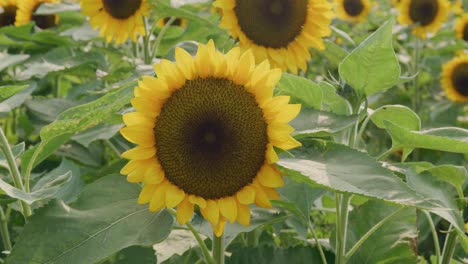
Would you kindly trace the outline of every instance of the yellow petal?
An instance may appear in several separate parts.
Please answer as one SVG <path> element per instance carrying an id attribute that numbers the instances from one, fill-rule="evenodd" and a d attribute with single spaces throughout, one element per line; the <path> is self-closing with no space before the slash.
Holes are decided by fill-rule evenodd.
<path id="1" fill-rule="evenodd" d="M 245 186 L 243 189 L 238 192 L 236 196 L 237 196 L 238 201 L 242 204 L 250 204 L 254 202 L 255 200 L 255 190 L 253 187 L 249 186 Z"/>
<path id="2" fill-rule="evenodd" d="M 188 197 L 184 197 L 186 198 L 178 205 L 177 210 L 177 221 L 182 225 L 186 224 L 192 217 L 194 213 L 194 206 L 191 202 L 190 204 Z"/>
<path id="3" fill-rule="evenodd" d="M 162 101 L 159 103 L 155 103 L 155 101 L 152 101 L 145 98 L 140 97 L 136 97 L 132 99 L 131 98 L 131 103 L 134 108 L 140 113 L 151 118 L 153 118 L 157 116 L 160 112 L 163 105 Z M 154 128 L 154 124 L 147 124 L 153 126 Z"/>
<path id="4" fill-rule="evenodd" d="M 155 160 L 156 159 L 148 159 L 146 160 L 131 160 L 121 169 L 120 173 L 124 175 L 126 175 L 130 173 L 136 169 L 142 167 L 147 167 L 151 165 Z"/>
<path id="5" fill-rule="evenodd" d="M 274 200 L 279 200 L 280 198 L 280 196 L 278 192 L 273 188 L 268 188 L 266 187 L 262 189 L 265 191 L 265 192 L 268 198 Z"/>
<path id="6" fill-rule="evenodd" d="M 142 88 L 149 90 L 151 92 L 151 96 L 158 99 L 167 99 L 172 94 L 172 90 L 170 89 L 165 81 L 161 79 L 149 76 L 143 76 L 141 81 L 139 82 L 139 86 Z"/>
<path id="7" fill-rule="evenodd" d="M 154 128 L 155 123 L 155 119 L 153 118 L 151 118 L 139 112 L 130 112 L 132 113 L 127 113 L 122 116 L 124 123 L 128 126 L 142 125 L 153 126 Z"/>
<path id="8" fill-rule="evenodd" d="M 150 201 L 149 208 L 150 211 L 157 211 L 161 209 L 165 206 L 165 197 L 166 191 L 170 184 L 166 181 L 159 185 L 157 185 L 156 189 L 153 194 Z"/>
<path id="9" fill-rule="evenodd" d="M 273 169 L 271 165 L 264 165 L 260 170 L 258 173 L 257 178 L 259 183 L 266 187 L 275 188 L 284 186 L 284 182 L 279 172 Z"/>
<path id="10" fill-rule="evenodd" d="M 197 205 L 202 209 L 206 208 L 207 204 L 206 200 L 204 198 L 197 196 L 193 195 L 189 195 L 189 200 L 192 204 L 196 204 Z"/>
<path id="11" fill-rule="evenodd" d="M 179 47 L 178 46 L 175 50 L 175 57 L 177 62 L 177 66 L 179 69 L 184 75 L 187 80 L 193 80 L 195 77 L 195 66 L 194 61 L 191 55 L 183 49 Z"/>
<path id="12" fill-rule="evenodd" d="M 147 184 L 142 188 L 142 190 L 138 198 L 138 204 L 143 204 L 148 203 L 151 199 L 152 196 L 156 189 L 157 185 Z"/>
<path id="13" fill-rule="evenodd" d="M 245 226 L 248 226 L 250 223 L 251 214 L 250 211 L 250 206 L 238 203 L 237 204 L 237 221 L 241 224 Z"/>
<path id="14" fill-rule="evenodd" d="M 266 208 L 272 208 L 272 206 L 267 195 L 261 186 L 252 185 L 255 187 L 256 194 L 255 197 L 255 202 L 259 207 Z"/>
<path id="15" fill-rule="evenodd" d="M 178 205 L 184 199 L 185 195 L 185 193 L 175 185 L 172 185 L 168 187 L 166 191 L 166 205 L 168 208 L 172 208 Z"/>
<path id="16" fill-rule="evenodd" d="M 268 145 L 267 143 L 266 159 L 268 164 L 272 164 L 278 161 L 279 159 L 279 158 L 276 152 L 273 147 L 273 145 L 269 143 Z"/>
<path id="17" fill-rule="evenodd" d="M 216 202 L 212 200 L 208 200 L 205 209 L 201 208 L 201 212 L 204 218 L 214 226 L 217 226 L 219 221 L 219 208 L 217 202 Z"/>
<path id="18" fill-rule="evenodd" d="M 217 226 L 213 225 L 212 224 L 213 231 L 216 236 L 217 237 L 221 237 L 224 231 L 225 226 L 226 222 L 225 218 L 224 220 L 220 220 Z"/>
<path id="19" fill-rule="evenodd" d="M 128 173 L 127 180 L 129 182 L 135 183 L 138 182 L 143 182 L 144 180 L 147 167 L 139 167 L 137 168 L 129 174 Z"/>
<path id="20" fill-rule="evenodd" d="M 120 132 L 124 138 L 133 143 L 143 146 L 149 147 L 154 146 L 155 142 L 155 139 L 151 127 L 139 126 L 130 126 L 121 129 Z"/>
<path id="21" fill-rule="evenodd" d="M 154 161 L 153 163 L 148 166 L 145 175 L 145 183 L 150 184 L 157 184 L 161 183 L 164 179 L 164 172 L 160 166 L 158 162 Z"/>
<path id="22" fill-rule="evenodd" d="M 145 160 L 150 158 L 154 156 L 156 152 L 156 150 L 153 146 L 151 147 L 146 147 L 138 146 L 125 152 L 121 154 L 121 157 L 128 159 L 137 160 Z"/>
<path id="23" fill-rule="evenodd" d="M 228 219 L 233 224 L 237 217 L 237 202 L 235 198 L 233 197 L 226 197 L 218 200 L 218 204 L 221 215 Z"/>

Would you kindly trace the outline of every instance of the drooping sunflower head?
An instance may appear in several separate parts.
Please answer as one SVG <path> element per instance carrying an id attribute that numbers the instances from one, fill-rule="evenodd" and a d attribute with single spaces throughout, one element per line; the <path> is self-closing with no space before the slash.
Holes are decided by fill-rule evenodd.
<path id="1" fill-rule="evenodd" d="M 247 0 L 216 0 L 213 5 L 223 10 L 220 26 L 227 29 L 232 36 L 239 39 L 239 45 L 242 50 L 251 49 L 258 63 L 267 58 L 273 66 L 296 73 L 298 68 L 303 70 L 307 69 L 307 62 L 310 58 L 309 48 L 324 49 L 322 38 L 331 34 L 329 26 L 333 17 L 332 6 L 327 0 L 259 0 L 255 1 Z"/>
<path id="2" fill-rule="evenodd" d="M 453 59 L 443 66 L 442 71 L 442 75 L 441 84 L 444 90 L 447 97 L 451 100 L 455 102 L 468 102 L 468 54 L 464 54 L 460 56 Z"/>
<path id="3" fill-rule="evenodd" d="M 177 18 L 170 24 L 173 26 L 181 27 L 182 28 L 186 28 L 188 23 L 186 19 L 182 18 Z M 165 18 L 161 18 L 158 20 L 156 25 L 160 28 L 164 27 L 170 20 L 172 18 L 168 17 L 163 17 Z"/>
<path id="4" fill-rule="evenodd" d="M 0 14 L 0 27 L 14 25 L 15 23 L 16 15 L 18 7 L 17 5 L 17 1 L 15 0 L 0 0 L 0 6 L 3 10 L 3 13 Z"/>
<path id="5" fill-rule="evenodd" d="M 254 203 L 261 207 L 271 207 L 270 199 L 280 198 L 274 188 L 284 185 L 282 176 L 274 164 L 278 159 L 274 147 L 287 150 L 301 145 L 289 135 L 294 129 L 287 123 L 298 114 L 301 106 L 288 104 L 289 98 L 285 96 L 273 97 L 273 88 L 281 77 L 281 71 L 277 69 L 271 70 L 267 60 L 256 67 L 252 51 L 241 53 L 239 48 L 235 48 L 224 55 L 216 50 L 211 40 L 207 45 L 200 45 L 194 59 L 184 49 L 176 48 L 176 64 L 163 59 L 155 68 L 157 78 L 145 76 L 135 89 L 135 98 L 131 100 L 136 111 L 122 116 L 126 127 L 120 131 L 124 137 L 138 146 L 121 155 L 130 160 L 120 173 L 127 175 L 130 182 L 143 182 L 144 186 L 138 200 L 142 204 L 149 203 L 149 210 L 154 211 L 167 207 L 177 207 L 177 218 L 180 224 L 184 224 L 191 219 L 196 204 L 205 218 L 209 221 L 218 236 L 222 234 L 226 220 L 248 225 L 250 220 L 250 204 Z"/>
<path id="6" fill-rule="evenodd" d="M 468 13 L 466 14 L 465 14 L 456 20 L 455 27 L 455 32 L 457 37 L 466 41 L 468 41 Z"/>
<path id="7" fill-rule="evenodd" d="M 360 22 L 366 20 L 372 7 L 371 3 L 367 0 L 337 0 L 336 3 L 337 12 L 337 16 L 342 19 L 356 22 Z"/>
<path id="8" fill-rule="evenodd" d="M 413 34 L 421 38 L 425 39 L 428 33 L 435 33 L 448 18 L 449 10 L 449 2 L 446 0 L 401 0 L 401 3 L 397 7 L 400 12 L 398 19 L 399 23 L 413 26 Z"/>
<path id="9" fill-rule="evenodd" d="M 44 3 L 55 3 L 59 0 L 20 0 L 18 3 L 18 8 L 17 12 L 15 25 L 19 26 L 34 21 L 39 28 L 44 29 L 50 28 L 56 26 L 58 22 L 58 16 L 53 14 L 49 15 L 35 15 L 34 12 Z"/>
<path id="10" fill-rule="evenodd" d="M 111 42 L 113 40 L 118 44 L 125 42 L 129 37 L 132 41 L 136 42 L 138 36 L 140 35 L 144 36 L 145 34 L 144 16 L 149 15 L 150 6 L 147 0 L 81 0 L 82 13 L 90 18 L 89 22 L 94 29 L 100 28 L 100 35 L 105 37 L 107 42 Z"/>

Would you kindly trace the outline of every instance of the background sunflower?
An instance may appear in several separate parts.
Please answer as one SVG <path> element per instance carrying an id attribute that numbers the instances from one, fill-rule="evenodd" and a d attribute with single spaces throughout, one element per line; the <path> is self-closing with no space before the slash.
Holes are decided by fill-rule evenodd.
<path id="1" fill-rule="evenodd" d="M 401 0 L 401 3 L 397 7 L 400 12 L 398 19 L 399 23 L 413 26 L 413 34 L 424 39 L 428 33 L 434 33 L 439 30 L 439 29 L 449 16 L 450 5 L 447 0 Z"/>
<path id="2" fill-rule="evenodd" d="M 143 36 L 146 34 L 145 27 L 144 17 L 149 14 L 150 6 L 146 0 L 126 0 L 122 1 L 96 0 L 81 0 L 82 13 L 91 18 L 89 22 L 94 29 L 100 28 L 100 35 L 105 37 L 107 42 L 111 42 L 113 40 L 118 44 L 125 42 L 129 38 L 135 43 L 139 34 Z"/>
<path id="3" fill-rule="evenodd" d="M 466 41 L 468 41 L 468 14 L 464 13 L 461 17 L 456 20 L 455 25 L 455 32 L 457 37 Z"/>
<path id="4" fill-rule="evenodd" d="M 16 15 L 18 7 L 17 5 L 17 1 L 15 0 L 0 0 L 0 6 L 3 10 L 3 12 L 0 16 L 0 27 L 12 25 L 16 24 L 15 23 Z"/>
<path id="5" fill-rule="evenodd" d="M 207 46 L 200 45 L 195 59 L 180 48 L 176 49 L 176 64 L 164 60 L 154 68 L 158 78 L 144 76 L 135 90 L 135 97 L 131 102 L 137 112 L 125 114 L 123 118 L 126 126 L 120 131 L 124 138 L 139 145 L 121 155 L 131 161 L 120 172 L 127 175 L 130 182 L 145 182 L 138 203 L 148 203 L 151 212 L 165 208 L 177 207 L 177 218 L 180 224 L 184 224 L 191 219 L 196 204 L 200 209 L 203 217 L 209 221 L 218 237 L 222 234 L 227 220 L 232 223 L 236 220 L 243 225 L 249 225 L 250 217 L 249 203 L 270 209 L 271 205 L 269 199 L 279 199 L 275 188 L 283 185 L 282 176 L 274 164 L 278 159 L 274 146 L 286 150 L 301 145 L 289 135 L 294 130 L 287 123 L 299 113 L 300 105 L 288 105 L 289 97 L 282 96 L 273 98 L 273 89 L 281 76 L 281 70 L 271 70 L 267 61 L 256 67 L 252 51 L 241 53 L 237 47 L 224 55 L 216 50 L 211 40 Z"/>
<path id="6" fill-rule="evenodd" d="M 340 18 L 344 20 L 348 20 L 358 22 L 365 21 L 367 18 L 372 6 L 369 0 L 336 0 L 336 4 L 337 14 L 338 18 Z"/>
<path id="7" fill-rule="evenodd" d="M 182 18 L 176 18 L 171 24 L 171 26 L 177 26 L 182 28 L 186 28 L 188 24 L 188 22 L 186 19 Z M 157 22 L 157 26 L 161 28 L 165 26 L 168 22 L 170 19 L 170 17 L 163 17 L 165 18 L 160 18 Z"/>
<path id="8" fill-rule="evenodd" d="M 46 3 L 56 3 L 60 0 L 20 0 L 18 3 L 18 7 L 15 25 L 17 26 L 29 23 L 30 21 L 34 21 L 36 25 L 40 28 L 44 29 L 52 27 L 57 25 L 59 19 L 57 15 L 34 15 L 34 12 L 38 9 L 41 4 Z"/>
<path id="9" fill-rule="evenodd" d="M 468 102 L 468 54 L 464 54 L 453 59 L 443 66 L 441 83 L 447 97 L 451 100 L 455 102 Z"/>
<path id="10" fill-rule="evenodd" d="M 277 67 L 296 73 L 298 69 L 305 70 L 307 66 L 307 61 L 311 58 L 308 48 L 324 49 L 322 38 L 331 34 L 329 26 L 333 16 L 332 5 L 325 0 L 300 0 L 296 1 L 274 0 L 251 1 L 247 0 L 216 0 L 213 5 L 223 10 L 220 26 L 227 29 L 232 36 L 239 39 L 239 45 L 242 50 L 251 49 L 258 63 L 268 59 L 273 67 Z"/>

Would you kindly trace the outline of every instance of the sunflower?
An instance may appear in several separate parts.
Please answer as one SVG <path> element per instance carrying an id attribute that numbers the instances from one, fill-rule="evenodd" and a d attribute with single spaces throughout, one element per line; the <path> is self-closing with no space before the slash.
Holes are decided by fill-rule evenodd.
<path id="1" fill-rule="evenodd" d="M 347 20 L 358 22 L 364 21 L 367 17 L 370 11 L 371 7 L 371 3 L 367 0 L 337 0 L 337 16 L 342 19 Z"/>
<path id="2" fill-rule="evenodd" d="M 41 4 L 46 3 L 57 3 L 59 0 L 20 0 L 18 3 L 18 8 L 17 12 L 15 25 L 18 26 L 29 23 L 29 22 L 34 21 L 39 28 L 44 29 L 50 28 L 56 26 L 58 22 L 58 15 L 34 15 L 34 12 L 39 8 Z"/>
<path id="3" fill-rule="evenodd" d="M 442 71 L 442 77 L 441 84 L 448 98 L 455 102 L 468 102 L 468 54 L 464 54 L 453 59 L 443 66 Z"/>
<path id="4" fill-rule="evenodd" d="M 329 26 L 333 17 L 332 6 L 327 0 L 259 0 L 255 1 L 247 0 L 216 0 L 213 5 L 223 10 L 220 26 L 227 29 L 234 38 L 239 38 L 239 45 L 242 50 L 251 49 L 258 63 L 268 58 L 272 66 L 297 73 L 298 68 L 303 70 L 307 69 L 307 62 L 311 56 L 308 50 L 310 48 L 324 49 L 322 37 L 332 34 Z"/>
<path id="5" fill-rule="evenodd" d="M 16 1 L 17 0 L 0 0 L 0 6 L 3 10 L 3 13 L 0 14 L 0 27 L 12 25 L 14 25 L 15 22 L 16 14 L 18 7 Z"/>
<path id="6" fill-rule="evenodd" d="M 177 26 L 182 28 L 186 28 L 188 23 L 186 19 L 182 18 L 176 18 L 172 23 L 171 25 L 173 26 Z M 168 22 L 170 19 L 170 17 L 165 17 L 158 20 L 156 25 L 161 28 L 165 26 Z"/>
<path id="7" fill-rule="evenodd" d="M 249 225 L 250 217 L 249 204 L 254 203 L 261 207 L 271 208 L 270 199 L 280 199 L 274 188 L 284 185 L 281 174 L 274 164 L 278 159 L 274 147 L 287 150 L 301 145 L 289 135 L 294 129 L 287 123 L 298 114 L 301 105 L 291 105 L 287 96 L 272 97 L 274 87 L 281 77 L 281 69 L 271 69 L 267 60 L 256 66 L 252 51 L 248 50 L 243 53 L 237 47 L 224 55 L 216 50 L 211 40 L 207 45 L 200 45 L 195 58 L 179 47 L 175 50 L 176 63 L 165 60 L 155 66 L 156 78 L 145 76 L 135 89 L 135 98 L 130 101 L 137 111 L 123 115 L 125 126 L 120 133 L 128 140 L 138 146 L 122 154 L 130 162 L 120 170 L 130 182 L 143 182 L 144 186 L 138 200 L 140 204 L 149 203 L 149 211 L 155 211 L 165 208 L 177 207 L 177 220 L 182 225 L 190 220 L 197 205 L 202 215 L 212 226 L 217 236 L 222 235 L 227 219 L 232 223 L 237 220 L 240 224 Z"/>
<path id="8" fill-rule="evenodd" d="M 456 15 L 459 15 L 463 13 L 463 1 L 461 0 L 454 0 L 456 1 L 452 2 L 451 8 L 452 12 Z"/>
<path id="9" fill-rule="evenodd" d="M 146 35 L 144 17 L 149 14 L 150 6 L 147 0 L 81 0 L 82 13 L 90 17 L 89 22 L 94 29 L 100 28 L 100 35 L 106 37 L 106 41 L 110 42 L 114 39 L 117 44 L 124 43 L 129 37 L 135 43 L 138 35 Z"/>
<path id="10" fill-rule="evenodd" d="M 414 25 L 413 32 L 416 36 L 424 39 L 427 33 L 434 33 L 439 30 L 443 22 L 447 19 L 449 12 L 449 2 L 446 0 L 401 0 L 401 3 L 397 7 L 401 13 L 398 17 L 398 22 L 401 24 Z"/>
<path id="11" fill-rule="evenodd" d="M 455 27 L 456 36 L 461 39 L 468 41 L 468 13 L 466 13 L 456 20 Z"/>

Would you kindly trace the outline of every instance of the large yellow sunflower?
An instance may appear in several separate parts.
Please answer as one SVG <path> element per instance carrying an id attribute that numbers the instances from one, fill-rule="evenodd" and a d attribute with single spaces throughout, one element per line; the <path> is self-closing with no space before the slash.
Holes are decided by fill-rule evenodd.
<path id="1" fill-rule="evenodd" d="M 239 39 L 241 50 L 251 49 L 258 63 L 267 58 L 273 66 L 296 73 L 298 68 L 303 70 L 307 69 L 307 61 L 311 58 L 308 48 L 324 49 L 322 37 L 330 35 L 331 31 L 329 27 L 333 16 L 332 5 L 326 0 L 259 0 L 255 1 L 247 0 L 216 0 L 213 5 L 222 9 L 222 17 L 220 26 L 227 29 L 232 36 Z"/>
<path id="2" fill-rule="evenodd" d="M 217 236 L 222 234 L 227 220 L 249 226 L 250 216 L 249 204 L 254 203 L 261 207 L 271 208 L 270 199 L 280 199 L 274 188 L 284 185 L 282 176 L 274 164 L 278 159 L 274 147 L 287 150 L 301 145 L 289 135 L 294 129 L 287 123 L 298 114 L 301 106 L 288 104 L 289 96 L 273 97 L 273 88 L 282 76 L 279 69 L 271 70 L 267 60 L 255 67 L 255 59 L 250 49 L 242 54 L 239 48 L 234 48 L 225 55 L 215 50 L 212 40 L 207 45 L 200 45 L 194 59 L 184 49 L 176 48 L 176 63 L 165 60 L 155 66 L 156 78 L 145 76 L 135 89 L 135 97 L 131 102 L 136 111 L 122 116 L 126 127 L 120 131 L 124 137 L 138 146 L 121 155 L 130 160 L 120 173 L 127 175 L 130 182 L 143 182 L 144 186 L 138 200 L 140 204 L 148 203 L 151 211 L 167 208 L 177 207 L 177 219 L 180 224 L 184 224 L 191 219 L 196 204 L 203 216 L 212 226 Z"/>
<path id="3" fill-rule="evenodd" d="M 446 0 L 401 0 L 401 3 L 397 7 L 401 13 L 398 17 L 398 22 L 402 24 L 413 25 L 413 34 L 423 39 L 427 37 L 427 33 L 435 33 L 447 19 L 450 8 L 450 3 Z"/>
<path id="4" fill-rule="evenodd" d="M 0 6 L 3 10 L 3 13 L 0 14 L 0 27 L 12 25 L 14 25 L 17 11 L 18 8 L 16 0 L 0 0 Z"/>
<path id="5" fill-rule="evenodd" d="M 450 99 L 455 102 L 468 102 L 468 54 L 464 54 L 460 56 L 453 59 L 443 66 L 442 71 L 442 75 L 441 84 L 445 92 L 446 96 Z"/>
<path id="6" fill-rule="evenodd" d="M 455 27 L 455 32 L 457 37 L 466 41 L 468 41 L 468 13 L 466 13 L 456 20 Z"/>
<path id="7" fill-rule="evenodd" d="M 360 22 L 366 20 L 371 9 L 372 5 L 368 0 L 336 0 L 337 16 L 342 19 L 356 22 Z"/>
<path id="8" fill-rule="evenodd" d="M 146 35 L 144 17 L 149 14 L 150 6 L 147 0 L 81 0 L 82 13 L 90 17 L 89 22 L 94 29 L 100 28 L 100 35 L 106 37 L 106 41 L 110 42 L 114 39 L 117 44 L 124 43 L 129 37 L 135 43 L 139 34 L 143 36 Z"/>
<path id="9" fill-rule="evenodd" d="M 19 0 L 18 4 L 18 8 L 17 12 L 15 25 L 19 26 L 20 25 L 26 24 L 32 21 L 34 21 L 36 25 L 40 28 L 45 29 L 56 26 L 58 22 L 58 15 L 34 15 L 34 12 L 39 8 L 41 4 L 46 3 L 55 3 L 60 1 L 58 0 Z"/>

